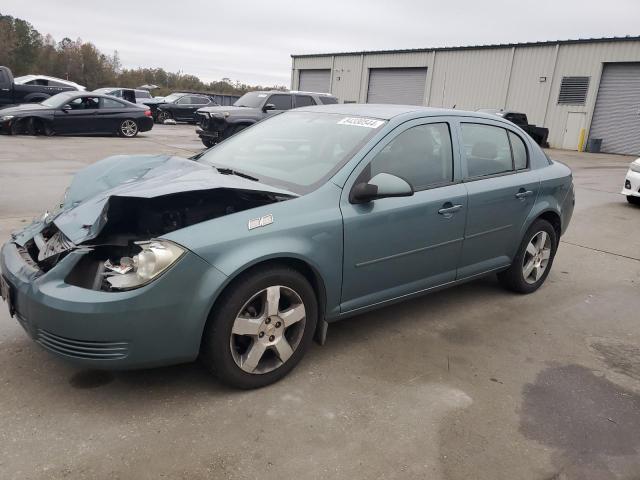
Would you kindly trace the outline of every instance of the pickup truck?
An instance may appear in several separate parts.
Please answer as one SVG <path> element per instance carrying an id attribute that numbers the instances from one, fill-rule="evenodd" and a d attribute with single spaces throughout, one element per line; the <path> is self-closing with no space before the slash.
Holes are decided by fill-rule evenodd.
<path id="1" fill-rule="evenodd" d="M 514 111 L 493 109 L 481 109 L 477 111 L 493 114 L 501 117 L 514 123 L 531 136 L 532 139 L 539 145 L 544 148 L 548 148 L 549 145 L 547 140 L 549 132 L 547 128 L 529 124 L 528 119 L 526 114 Z"/>
<path id="2" fill-rule="evenodd" d="M 35 103 L 40 102 L 52 96 L 65 91 L 72 91 L 78 89 L 68 86 L 54 86 L 15 84 L 11 70 L 5 66 L 0 66 L 0 108 L 4 106 L 23 103 Z"/>

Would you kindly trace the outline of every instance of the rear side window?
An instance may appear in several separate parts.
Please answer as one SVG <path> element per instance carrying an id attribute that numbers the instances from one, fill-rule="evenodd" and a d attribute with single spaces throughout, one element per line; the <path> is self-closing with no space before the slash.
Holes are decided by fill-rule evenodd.
<path id="1" fill-rule="evenodd" d="M 453 159 L 451 139 L 448 124 L 443 123 L 416 126 L 408 129 L 396 137 L 381 151 L 375 157 L 370 164 L 369 179 L 380 173 L 389 173 L 401 177 L 410 183 L 416 191 L 438 185 L 450 183 L 453 178 Z"/>
<path id="2" fill-rule="evenodd" d="M 323 97 L 319 97 L 322 104 L 337 104 L 338 102 L 337 98 L 333 97 L 329 97 L 321 96 Z M 344 102 L 347 103 L 356 103 L 354 102 Z"/>
<path id="3" fill-rule="evenodd" d="M 312 97 L 307 95 L 295 95 L 295 100 L 296 108 L 300 107 L 316 105 L 316 104 Z"/>
<path id="4" fill-rule="evenodd" d="M 292 99 L 291 95 L 276 94 L 271 96 L 266 103 L 268 104 L 272 104 L 275 106 L 275 110 L 288 110 L 292 108 Z"/>
<path id="5" fill-rule="evenodd" d="M 518 170 L 526 169 L 528 166 L 528 156 L 526 147 L 522 139 L 517 135 L 512 132 L 508 132 L 508 134 L 511 145 L 514 162 L 515 169 Z"/>
<path id="6" fill-rule="evenodd" d="M 506 130 L 502 128 L 488 125 L 479 124 L 463 123 L 461 127 L 463 147 L 467 161 L 468 177 L 479 177 L 499 174 L 509 172 L 513 170 L 513 165 L 510 145 Z"/>
<path id="7" fill-rule="evenodd" d="M 135 91 L 135 96 L 138 98 L 151 98 L 149 92 L 145 91 L 137 91 L 139 90 Z"/>
<path id="8" fill-rule="evenodd" d="M 125 108 L 124 104 L 116 100 L 107 98 L 103 98 L 101 108 L 109 109 L 120 108 Z"/>

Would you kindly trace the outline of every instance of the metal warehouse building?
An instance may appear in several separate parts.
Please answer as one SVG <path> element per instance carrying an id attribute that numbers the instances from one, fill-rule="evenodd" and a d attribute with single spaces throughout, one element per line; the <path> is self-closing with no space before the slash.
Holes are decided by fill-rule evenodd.
<path id="1" fill-rule="evenodd" d="M 490 108 L 521 111 L 529 116 L 529 122 L 549 129 L 549 142 L 552 147 L 576 150 L 581 147 L 581 139 L 602 139 L 602 152 L 640 155 L 640 37 L 614 37 L 606 38 L 479 46 L 324 54 L 292 55 L 292 89 L 334 93 L 342 102 L 397 103 L 472 110 Z"/>

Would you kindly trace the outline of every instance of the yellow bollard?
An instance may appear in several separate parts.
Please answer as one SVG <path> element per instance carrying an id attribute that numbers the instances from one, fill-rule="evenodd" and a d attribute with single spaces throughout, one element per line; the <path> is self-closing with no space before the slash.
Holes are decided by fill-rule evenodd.
<path id="1" fill-rule="evenodd" d="M 584 151 L 584 147 L 585 137 L 586 132 L 585 128 L 581 128 L 579 136 L 578 149 L 579 152 L 583 152 Z"/>

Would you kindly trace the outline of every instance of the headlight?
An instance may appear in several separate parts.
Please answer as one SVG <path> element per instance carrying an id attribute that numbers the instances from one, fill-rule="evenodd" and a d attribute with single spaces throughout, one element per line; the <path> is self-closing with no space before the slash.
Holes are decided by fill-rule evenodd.
<path id="1" fill-rule="evenodd" d="M 630 164 L 630 170 L 637 173 L 640 173 L 640 163 L 634 162 Z"/>
<path id="2" fill-rule="evenodd" d="M 0 117 L 0 121 L 4 122 L 7 121 L 8 121 L 14 118 L 14 115 L 5 115 Z"/>
<path id="3" fill-rule="evenodd" d="M 172 265 L 181 258 L 186 251 L 174 243 L 164 240 L 151 240 L 143 242 L 135 242 L 141 247 L 142 251 L 133 257 L 122 257 L 117 264 L 107 260 L 104 264 L 106 272 L 106 280 L 115 290 L 127 290 L 140 287 L 152 281 L 158 277 Z"/>

